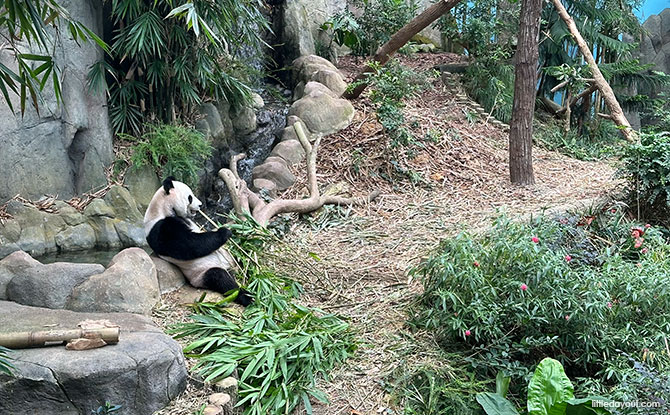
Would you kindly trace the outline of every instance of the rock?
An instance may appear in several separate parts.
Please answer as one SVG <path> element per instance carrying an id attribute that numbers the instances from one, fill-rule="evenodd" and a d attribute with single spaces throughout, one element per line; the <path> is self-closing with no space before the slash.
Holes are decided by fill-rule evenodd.
<path id="1" fill-rule="evenodd" d="M 86 217 L 114 217 L 114 212 L 112 208 L 102 199 L 96 198 L 91 201 L 86 207 L 83 212 Z"/>
<path id="2" fill-rule="evenodd" d="M 284 159 L 277 156 L 271 156 L 267 158 L 266 158 L 264 162 L 271 163 L 278 163 L 288 166 L 287 162 Z"/>
<path id="3" fill-rule="evenodd" d="M 227 404 L 231 401 L 231 398 L 229 394 L 218 392 L 220 393 L 215 393 L 211 395 L 208 397 L 208 401 L 210 404 L 222 407 Z"/>
<path id="4" fill-rule="evenodd" d="M 158 282 L 161 294 L 169 293 L 181 287 L 186 284 L 186 280 L 183 274 L 178 267 L 156 256 L 152 256 L 150 257 L 154 264 L 156 269 Z"/>
<path id="5" fill-rule="evenodd" d="M 292 104 L 289 111 L 289 115 L 296 115 L 302 120 L 310 131 L 316 133 L 321 133 L 325 135 L 331 134 L 347 127 L 353 119 L 354 113 L 354 109 L 352 105 L 348 100 L 335 98 L 328 94 L 316 91 L 314 91 L 310 94 L 305 96 Z"/>
<path id="6" fill-rule="evenodd" d="M 243 107 L 235 111 L 231 116 L 232 123 L 236 132 L 241 135 L 245 135 L 250 133 L 254 131 L 257 127 L 257 120 L 256 115 L 252 109 L 247 107 Z"/>
<path id="7" fill-rule="evenodd" d="M 294 60 L 291 65 L 293 78 L 296 81 L 305 80 L 313 73 L 320 69 L 335 71 L 338 71 L 337 67 L 325 58 L 313 54 L 302 56 Z M 313 68 L 305 72 L 307 66 Z M 305 76 L 307 78 L 298 79 Z"/>
<path id="8" fill-rule="evenodd" d="M 229 414 L 235 413 L 235 406 L 238 400 L 238 382 L 236 378 L 232 376 L 230 376 L 219 381 L 213 385 L 213 389 L 218 392 L 224 394 L 228 396 L 230 400 L 227 404 L 223 405 L 224 413 L 227 409 Z"/>
<path id="9" fill-rule="evenodd" d="M 56 201 L 55 205 L 58 211 L 58 216 L 63 219 L 66 224 L 70 226 L 75 226 L 80 224 L 86 221 L 85 216 L 79 212 L 73 207 L 66 203 L 62 201 Z"/>
<path id="10" fill-rule="evenodd" d="M 60 251 L 64 251 L 67 252 L 92 249 L 95 245 L 96 241 L 96 237 L 95 232 L 91 226 L 86 223 L 81 223 L 75 226 L 66 228 L 55 236 L 55 242 Z"/>
<path id="11" fill-rule="evenodd" d="M 13 268 L 14 276 L 7 285 L 7 299 L 20 304 L 55 309 L 62 309 L 74 287 L 80 284 L 92 275 L 104 272 L 104 266 L 97 264 L 86 264 L 64 263 L 42 264 L 36 260 L 30 261 L 22 255 L 14 258 L 10 255 L 10 264 L 8 268 Z M 11 262 L 16 262 L 15 266 Z"/>
<path id="12" fill-rule="evenodd" d="M 106 184 L 105 169 L 113 160 L 112 137 L 105 94 L 88 93 L 86 86 L 89 67 L 103 58 L 102 50 L 91 44 L 82 45 L 71 38 L 64 25 L 61 34 L 53 50 L 55 64 L 64 75 L 62 85 L 62 103 L 58 106 L 52 86 L 47 85 L 40 95 L 39 115 L 30 104 L 22 116 L 17 95 L 10 98 L 14 105 L 14 112 L 5 103 L 0 106 L 0 175 L 3 179 L 0 183 L 0 202 L 19 194 L 32 200 L 46 194 L 56 194 L 60 197 L 66 198 L 98 186 Z M 98 34 L 102 34 L 102 3 L 90 4 L 83 1 L 69 1 L 64 4 L 73 20 L 80 22 Z M 16 63 L 11 55 L 3 52 L 0 62 L 16 71 Z M 39 52 L 35 49 L 26 52 Z"/>
<path id="13" fill-rule="evenodd" d="M 220 407 L 215 405 L 207 405 L 202 412 L 202 415 L 223 415 L 223 408 Z"/>
<path id="14" fill-rule="evenodd" d="M 297 164 L 304 159 L 305 155 L 305 151 L 303 147 L 299 141 L 295 140 L 284 140 L 277 144 L 269 155 L 282 158 L 289 165 Z"/>
<path id="15" fill-rule="evenodd" d="M 108 217 L 94 217 L 89 222 L 96 234 L 96 247 L 105 248 L 116 248 L 122 246 L 121 241 L 117 233 L 115 225 L 116 221 Z"/>
<path id="16" fill-rule="evenodd" d="M 298 56 L 314 54 L 316 50 L 314 38 L 310 28 L 308 13 L 310 6 L 301 0 L 286 0 L 283 8 L 282 23 L 282 41 L 286 44 L 284 56 L 288 59 L 292 59 Z"/>
<path id="17" fill-rule="evenodd" d="M 28 252 L 31 256 L 39 256 L 48 252 L 46 248 L 47 242 L 43 227 L 38 225 L 39 226 L 32 226 L 26 227 L 21 230 L 21 235 L 17 244 L 21 250 Z M 55 241 L 54 246 L 55 248 Z"/>
<path id="18" fill-rule="evenodd" d="M 197 302 L 205 293 L 204 301 L 211 302 L 217 302 L 223 300 L 224 296 L 217 292 L 210 291 L 203 289 L 196 288 L 188 284 L 186 284 L 169 294 L 174 298 L 176 303 L 180 305 L 184 305 Z"/>
<path id="19" fill-rule="evenodd" d="M 258 192 L 263 190 L 267 191 L 268 195 L 271 197 L 276 197 L 277 185 L 273 181 L 265 179 L 254 179 L 253 182 L 253 190 Z"/>
<path id="20" fill-rule="evenodd" d="M 278 162 L 267 162 L 255 167 L 252 172 L 253 180 L 258 179 L 265 179 L 274 182 L 277 186 L 277 191 L 285 190 L 295 183 L 296 179 L 289 170 L 286 165 Z"/>
<path id="21" fill-rule="evenodd" d="M 297 122 L 302 122 L 302 120 L 298 117 L 294 115 L 289 115 L 287 118 L 287 124 L 286 122 L 287 127 L 290 127 Z M 304 123 L 303 124 L 304 126 Z"/>
<path id="22" fill-rule="evenodd" d="M 134 199 L 128 190 L 123 187 L 118 185 L 113 185 L 109 190 L 104 199 L 104 200 L 114 212 L 114 218 L 141 225 L 143 222 L 143 214 L 141 214 Z M 153 190 L 155 194 L 157 188 Z"/>
<path id="23" fill-rule="evenodd" d="M 15 276 L 23 273 L 27 269 L 41 264 L 24 251 L 15 251 L 0 261 L 0 300 L 6 300 L 7 298 L 6 288 L 9 283 Z"/>
<path id="24" fill-rule="evenodd" d="M 285 128 L 282 133 L 281 141 L 294 140 L 299 141 L 299 139 L 292 124 Z M 308 140 L 312 143 L 314 140 L 309 130 L 302 120 L 296 121 L 301 124 L 306 135 Z M 292 116 L 294 119 L 298 117 Z"/>
<path id="25" fill-rule="evenodd" d="M 71 329 L 84 320 L 108 320 L 121 326 L 120 340 L 118 344 L 85 351 L 70 351 L 61 346 L 16 350 L 12 353 L 13 363 L 17 369 L 15 378 L 0 374 L 0 413 L 8 415 L 34 414 L 39 415 L 73 415 L 90 414 L 106 401 L 123 407 L 122 413 L 135 414 L 150 414 L 164 407 L 186 388 L 187 372 L 180 346 L 171 338 L 160 331 L 148 317 L 122 313 L 106 314 L 98 313 L 90 314 L 23 306 L 10 302 L 0 301 L 0 332 L 53 329 Z"/>
<path id="26" fill-rule="evenodd" d="M 113 258 L 109 266 L 104 272 L 92 276 L 75 288 L 65 306 L 66 309 L 78 311 L 127 312 L 149 314 L 154 305 L 160 300 L 160 292 L 154 263 L 146 252 L 139 248 L 129 248 L 122 251 Z"/>
<path id="27" fill-rule="evenodd" d="M 212 137 L 216 140 L 222 140 L 225 136 L 225 132 L 219 111 L 214 104 L 210 103 L 205 103 L 200 105 L 198 112 L 204 116 L 204 119 L 207 123 L 209 127 L 209 131 Z"/>
<path id="28" fill-rule="evenodd" d="M 13 252 L 20 250 L 20 249 L 17 243 L 20 237 L 21 232 L 21 228 L 17 220 L 13 219 L 14 220 L 9 220 L 0 225 L 0 259 L 5 257 Z"/>
<path id="29" fill-rule="evenodd" d="M 115 230 L 123 247 L 140 247 L 147 246 L 144 229 L 141 222 L 134 222 L 132 223 L 123 221 L 121 222 L 115 222 L 114 224 Z"/>
<path id="30" fill-rule="evenodd" d="M 155 171 L 149 166 L 141 166 L 137 167 L 131 167 L 126 174 L 124 180 L 124 184 L 126 185 L 131 196 L 136 203 L 140 213 L 144 212 L 148 206 L 156 191 L 161 185 L 161 183 Z"/>
<path id="31" fill-rule="evenodd" d="M 305 86 L 306 90 L 310 82 L 316 82 L 321 84 L 326 87 L 336 95 L 336 97 L 340 97 L 344 93 L 347 88 L 348 84 L 344 80 L 339 71 L 334 70 L 320 69 L 312 74 L 309 78 L 309 83 Z M 307 94 L 309 92 L 304 92 Z"/>
<path id="32" fill-rule="evenodd" d="M 252 92 L 251 95 L 252 104 L 252 108 L 256 109 L 260 109 L 264 107 L 265 103 L 263 99 L 258 93 Z"/>
<path id="33" fill-rule="evenodd" d="M 312 94 L 314 92 L 318 92 L 327 94 L 335 98 L 339 98 L 342 92 L 338 94 L 322 83 L 313 81 L 309 81 L 305 86 L 303 96 Z M 346 89 L 346 84 L 345 87 Z"/>

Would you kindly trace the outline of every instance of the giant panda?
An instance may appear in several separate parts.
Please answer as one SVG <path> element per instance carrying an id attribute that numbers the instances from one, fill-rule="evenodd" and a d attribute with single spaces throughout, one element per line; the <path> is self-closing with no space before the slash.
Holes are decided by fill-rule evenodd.
<path id="1" fill-rule="evenodd" d="M 200 209 L 202 204 L 193 194 L 192 190 L 185 184 L 176 180 L 172 177 L 168 177 L 154 195 L 144 216 L 144 227 L 146 239 L 149 245 L 159 257 L 178 266 L 192 286 L 224 293 L 240 288 L 230 271 L 233 267 L 233 259 L 227 251 L 218 249 L 231 237 L 231 231 L 224 226 L 213 232 L 201 232 L 197 226 L 191 219 Z M 248 291 L 240 289 L 235 302 L 247 307 L 253 300 Z"/>

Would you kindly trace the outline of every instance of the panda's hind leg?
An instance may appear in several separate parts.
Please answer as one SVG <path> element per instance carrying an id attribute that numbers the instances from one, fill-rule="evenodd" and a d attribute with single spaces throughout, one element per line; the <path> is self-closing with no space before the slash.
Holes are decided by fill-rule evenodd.
<path id="1" fill-rule="evenodd" d="M 207 270 L 201 279 L 200 288 L 203 288 L 211 290 L 224 294 L 230 291 L 239 289 L 239 292 L 235 300 L 235 302 L 246 307 L 252 303 L 253 299 L 248 291 L 240 288 L 235 279 L 229 272 L 221 268 L 212 268 Z"/>

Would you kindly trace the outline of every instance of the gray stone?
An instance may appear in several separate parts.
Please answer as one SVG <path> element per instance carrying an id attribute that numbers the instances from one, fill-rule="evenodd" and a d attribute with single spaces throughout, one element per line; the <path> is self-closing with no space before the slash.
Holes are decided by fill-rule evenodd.
<path id="1" fill-rule="evenodd" d="M 241 135 L 245 135 L 250 133 L 254 131 L 257 127 L 257 119 L 255 114 L 252 108 L 243 107 L 235 111 L 231 116 L 232 123 L 236 132 Z"/>
<path id="2" fill-rule="evenodd" d="M 296 115 L 302 120 L 310 131 L 316 133 L 321 133 L 325 135 L 331 134 L 347 127 L 353 119 L 354 113 L 354 109 L 352 105 L 348 100 L 335 98 L 328 94 L 317 91 L 314 91 L 310 94 L 305 96 L 292 104 L 289 111 L 289 115 Z"/>
<path id="3" fill-rule="evenodd" d="M 41 264 L 24 251 L 16 251 L 0 260 L 0 300 L 7 300 L 7 293 L 6 289 L 8 284 L 15 276 L 23 273 L 27 269 Z"/>
<path id="4" fill-rule="evenodd" d="M 210 103 L 205 103 L 200 106 L 198 112 L 204 116 L 204 119 L 207 123 L 209 127 L 209 131 L 212 137 L 216 140 L 220 140 L 224 138 L 225 132 L 219 111 L 214 104 Z"/>
<path id="5" fill-rule="evenodd" d="M 105 217 L 94 217 L 90 219 L 89 223 L 95 231 L 96 237 L 96 247 L 103 248 L 114 248 L 121 247 L 122 243 L 116 230 L 115 224 L 120 221 Z"/>
<path id="6" fill-rule="evenodd" d="M 158 284 L 159 284 L 161 294 L 169 293 L 181 287 L 186 284 L 186 280 L 183 274 L 178 267 L 156 256 L 151 256 L 151 259 L 154 263 L 157 273 Z"/>
<path id="7" fill-rule="evenodd" d="M 103 273 L 91 276 L 86 281 L 75 287 L 65 307 L 70 310 L 79 311 L 126 312 L 149 314 L 152 308 L 160 300 L 160 292 L 154 263 L 146 252 L 139 248 L 129 248 L 122 251 L 113 258 L 109 266 Z"/>
<path id="8" fill-rule="evenodd" d="M 25 257 L 13 257 L 6 269 L 14 268 L 13 277 L 7 286 L 7 299 L 20 304 L 57 309 L 63 308 L 73 288 L 84 281 L 90 276 L 104 271 L 104 267 L 99 264 L 86 264 L 64 263 L 42 264 L 36 261 L 29 266 L 24 265 L 27 261 Z M 15 261 L 17 265 L 12 265 L 11 261 Z M 21 269 L 17 273 L 16 269 Z"/>
<path id="9" fill-rule="evenodd" d="M 143 226 L 141 222 L 132 222 L 134 223 L 122 221 L 114 223 L 114 227 L 123 247 L 142 247 L 147 245 Z"/>
<path id="10" fill-rule="evenodd" d="M 54 60 L 63 75 L 62 90 L 62 105 L 57 105 L 53 89 L 49 81 L 42 94 L 39 114 L 29 104 L 22 117 L 17 96 L 10 96 L 15 110 L 10 109 L 4 100 L 0 101 L 0 173 L 3 179 L 0 183 L 0 202 L 18 194 L 30 198 L 38 198 L 45 194 L 55 194 L 66 198 L 106 183 L 105 167 L 113 161 L 112 140 L 105 94 L 89 94 L 86 79 L 90 66 L 103 58 L 102 51 L 91 43 L 79 44 L 72 39 L 64 25 L 54 47 Z M 102 34 L 102 4 L 79 0 L 64 2 L 72 18 L 98 33 Z M 0 56 L 0 62 L 16 70 L 16 62 L 10 54 L 3 52 Z"/>
<path id="11" fill-rule="evenodd" d="M 253 180 L 260 179 L 265 179 L 274 182 L 277 186 L 277 190 L 285 190 L 295 183 L 296 179 L 284 163 L 274 162 L 267 162 L 255 167 L 252 172 Z"/>
<path id="12" fill-rule="evenodd" d="M 134 199 L 128 190 L 123 187 L 118 185 L 113 185 L 104 198 L 104 200 L 114 212 L 114 216 L 112 217 L 133 223 L 143 223 L 143 214 L 141 214 Z"/>
<path id="13" fill-rule="evenodd" d="M 133 167 L 129 169 L 125 176 L 124 183 L 127 187 L 132 197 L 135 201 L 142 214 L 148 206 L 156 191 L 161 185 L 161 183 L 155 171 L 149 166 L 142 166 L 137 168 Z"/>
<path id="14" fill-rule="evenodd" d="M 298 117 L 294 115 L 289 115 L 287 118 L 287 127 L 291 127 L 292 126 L 297 122 L 302 122 L 302 120 Z M 304 126 L 304 123 L 303 124 Z"/>
<path id="15" fill-rule="evenodd" d="M 0 301 L 0 332 L 53 329 L 71 329 L 84 320 L 108 320 L 121 327 L 120 340 L 118 344 L 85 351 L 70 351 L 62 347 L 51 347 L 17 350 L 12 353 L 13 362 L 17 368 L 16 377 L 0 376 L 0 413 L 8 415 L 34 414 L 39 415 L 73 415 L 90 414 L 106 401 L 123 407 L 122 413 L 135 414 L 150 414 L 164 407 L 181 392 L 185 389 L 187 378 L 185 363 L 180 346 L 156 327 L 148 317 L 122 313 L 105 314 L 101 313 L 88 314 L 23 306 L 9 302 Z"/>
<path id="16" fill-rule="evenodd" d="M 284 140 L 277 144 L 269 155 L 279 157 L 286 161 L 287 164 L 291 165 L 296 164 L 303 160 L 305 155 L 305 151 L 303 147 L 299 141 L 295 140 Z"/>
<path id="17" fill-rule="evenodd" d="M 263 98 L 257 93 L 253 92 L 251 93 L 252 107 L 252 108 L 256 109 L 260 109 L 264 107 L 265 105 Z"/>
<path id="18" fill-rule="evenodd" d="M 0 259 L 20 249 L 17 243 L 20 237 L 21 232 L 21 228 L 17 220 L 13 219 L 4 222 L 4 225 L 0 223 Z"/>
<path id="19" fill-rule="evenodd" d="M 328 90 L 332 91 L 336 97 L 340 97 L 345 91 L 347 87 L 347 83 L 343 79 L 338 71 L 324 69 L 320 69 L 314 73 L 308 78 L 310 82 L 316 82 L 326 86 Z M 305 87 L 306 90 L 309 85 L 309 83 Z M 305 94 L 309 94 L 309 92 L 305 91 Z"/>
<path id="20" fill-rule="evenodd" d="M 271 197 L 276 197 L 277 185 L 273 181 L 265 179 L 259 178 L 254 180 L 253 181 L 253 191 L 259 191 L 264 190 L 268 192 Z"/>
<path id="21" fill-rule="evenodd" d="M 263 162 L 266 163 L 279 163 L 285 166 L 288 166 L 287 162 L 284 159 L 277 156 L 270 156 Z"/>
<path id="22" fill-rule="evenodd" d="M 321 69 L 334 71 L 338 71 L 337 67 L 325 58 L 313 54 L 302 56 L 294 60 L 291 65 L 292 69 L 293 78 L 296 82 L 302 80 L 306 82 L 313 73 Z M 309 67 L 309 69 L 305 68 Z"/>
<path id="23" fill-rule="evenodd" d="M 58 211 L 58 216 L 62 218 L 67 225 L 74 226 L 78 225 L 86 221 L 85 216 L 79 212 L 73 207 L 66 203 L 62 201 L 56 201 L 55 205 Z"/>
<path id="24" fill-rule="evenodd" d="M 114 217 L 114 212 L 112 208 L 107 204 L 105 200 L 97 198 L 92 200 L 86 207 L 82 213 L 87 217 Z"/>
<path id="25" fill-rule="evenodd" d="M 302 0 L 286 0 L 283 8 L 282 23 L 282 39 L 286 46 L 286 51 L 282 54 L 289 60 L 304 55 L 310 55 L 316 52 L 314 37 L 310 27 L 308 11 L 312 7 Z"/>
<path id="26" fill-rule="evenodd" d="M 55 236 L 55 242 L 60 251 L 66 252 L 91 249 L 95 246 L 96 240 L 95 230 L 88 223 L 81 223 L 75 226 L 66 228 Z"/>
<path id="27" fill-rule="evenodd" d="M 46 248 L 47 244 L 43 226 L 37 226 L 30 226 L 26 227 L 21 230 L 21 235 L 17 244 L 21 250 L 28 252 L 31 256 L 39 256 L 48 252 Z"/>

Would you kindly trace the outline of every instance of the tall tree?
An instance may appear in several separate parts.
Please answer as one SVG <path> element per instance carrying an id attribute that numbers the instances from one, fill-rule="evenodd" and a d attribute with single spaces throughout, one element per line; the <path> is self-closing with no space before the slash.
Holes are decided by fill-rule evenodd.
<path id="1" fill-rule="evenodd" d="M 532 163 L 532 141 L 533 127 L 532 123 L 534 114 L 539 50 L 538 39 L 543 0 L 522 0 L 517 49 L 515 55 L 515 79 L 512 118 L 510 125 L 509 144 L 509 161 L 511 182 L 517 184 L 535 184 Z"/>

